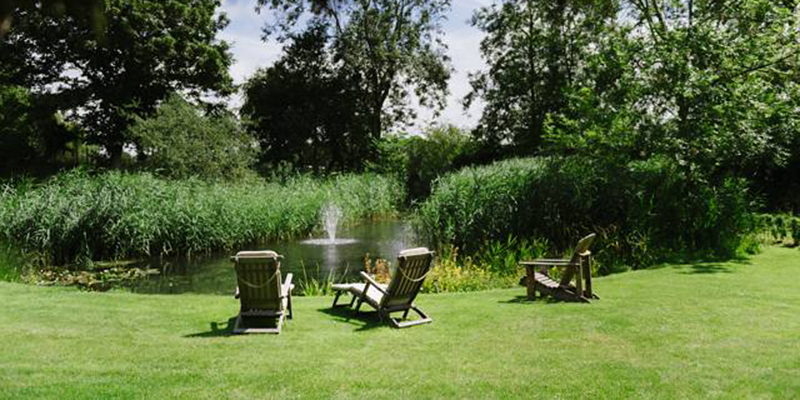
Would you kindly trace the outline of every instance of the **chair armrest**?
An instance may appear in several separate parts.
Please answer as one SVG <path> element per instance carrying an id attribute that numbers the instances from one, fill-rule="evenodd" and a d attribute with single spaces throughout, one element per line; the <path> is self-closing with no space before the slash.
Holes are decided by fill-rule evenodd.
<path id="1" fill-rule="evenodd" d="M 281 287 L 282 289 L 282 296 L 289 296 L 291 295 L 292 283 L 293 275 L 292 273 L 288 273 L 285 278 L 285 280 Z"/>
<path id="2" fill-rule="evenodd" d="M 240 293 L 238 285 L 235 290 L 234 297 L 236 299 L 238 299 L 240 297 Z"/>
<path id="3" fill-rule="evenodd" d="M 375 286 L 376 289 L 384 294 L 387 294 L 387 291 L 376 281 L 370 275 L 363 271 L 360 272 L 360 273 L 367 283 L 364 289 L 364 293 L 365 295 L 370 284 L 374 286 Z"/>
<path id="4" fill-rule="evenodd" d="M 545 266 L 568 266 L 574 264 L 568 259 L 535 259 L 537 260 L 526 261 L 522 261 L 518 264 L 520 265 Z"/>

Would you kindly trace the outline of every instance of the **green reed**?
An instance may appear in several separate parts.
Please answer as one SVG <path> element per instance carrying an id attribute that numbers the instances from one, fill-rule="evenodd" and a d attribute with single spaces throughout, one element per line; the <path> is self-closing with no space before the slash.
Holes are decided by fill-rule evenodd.
<path id="1" fill-rule="evenodd" d="M 342 208 L 345 220 L 350 221 L 381 216 L 395 213 L 404 196 L 401 185 L 387 177 L 369 174 L 359 175 L 344 175 L 323 179 L 300 176 L 278 183 L 255 179 L 238 183 L 210 183 L 195 179 L 181 180 L 167 180 L 141 173 L 108 172 L 95 175 L 82 171 L 73 171 L 56 176 L 38 186 L 4 186 L 0 192 L 0 235 L 12 244 L 43 255 L 50 264 L 79 263 L 102 259 L 116 259 L 147 255 L 189 254 L 234 248 L 249 243 L 307 235 L 319 228 L 319 212 L 326 203 L 333 202 Z"/>

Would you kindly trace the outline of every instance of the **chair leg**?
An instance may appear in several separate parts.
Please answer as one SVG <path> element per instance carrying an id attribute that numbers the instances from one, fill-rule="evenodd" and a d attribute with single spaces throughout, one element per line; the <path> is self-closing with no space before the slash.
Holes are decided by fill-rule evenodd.
<path id="1" fill-rule="evenodd" d="M 355 312 L 355 314 L 358 314 L 361 306 L 363 302 L 363 300 L 359 299 L 356 305 Z"/>
<path id="2" fill-rule="evenodd" d="M 425 314 L 422 310 L 415 306 L 413 306 L 409 309 L 413 309 L 421 318 L 417 320 L 403 322 L 399 322 L 392 318 L 388 318 L 389 321 L 392 327 L 400 329 L 401 328 L 405 328 L 417 325 L 431 323 L 433 320 Z"/>
<path id="3" fill-rule="evenodd" d="M 403 314 L 402 320 L 403 319 L 407 319 L 408 314 L 410 310 L 411 309 L 406 309 Z"/>
<path id="4" fill-rule="evenodd" d="M 526 278 L 527 294 L 528 299 L 532 301 L 536 300 L 535 277 L 535 272 L 533 266 L 527 266 L 526 270 L 527 274 Z"/>
<path id="5" fill-rule="evenodd" d="M 341 291 L 337 291 L 332 305 L 332 308 L 337 307 L 337 301 L 338 301 L 340 297 L 342 292 Z"/>
<path id="6" fill-rule="evenodd" d="M 242 316 L 238 315 L 235 322 L 233 330 L 233 333 L 236 334 L 244 333 L 245 329 L 242 328 L 243 321 L 242 320 Z"/>
<path id="7" fill-rule="evenodd" d="M 291 291 L 288 296 L 288 310 L 289 314 L 288 317 L 289 319 L 293 319 L 292 300 Z"/>

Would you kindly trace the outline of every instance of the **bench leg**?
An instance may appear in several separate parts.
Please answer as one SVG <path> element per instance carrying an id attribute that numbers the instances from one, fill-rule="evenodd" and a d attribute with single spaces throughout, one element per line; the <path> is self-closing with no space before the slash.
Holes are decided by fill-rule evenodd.
<path id="1" fill-rule="evenodd" d="M 528 300 L 535 301 L 536 297 L 535 281 L 534 276 L 535 272 L 532 266 L 526 266 L 527 278 L 526 276 L 527 296 Z"/>

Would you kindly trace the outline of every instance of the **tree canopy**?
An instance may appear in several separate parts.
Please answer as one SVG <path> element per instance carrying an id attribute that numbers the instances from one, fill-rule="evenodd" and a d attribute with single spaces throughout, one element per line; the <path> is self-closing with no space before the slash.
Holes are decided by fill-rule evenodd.
<path id="1" fill-rule="evenodd" d="M 475 12 L 474 23 L 488 34 L 480 46 L 489 68 L 473 76 L 473 91 L 467 99 L 483 98 L 487 104 L 477 133 L 520 154 L 532 154 L 545 148 L 563 154 L 582 152 L 608 158 L 640 159 L 663 154 L 706 177 L 761 175 L 766 170 L 785 165 L 794 139 L 798 134 L 798 57 L 800 53 L 800 28 L 794 3 L 757 0 L 737 1 L 566 1 L 503 0 Z"/>
<path id="2" fill-rule="evenodd" d="M 14 16 L 15 23 L 0 45 L 0 62 L 3 66 L 0 75 L 0 83 L 31 87 L 34 92 L 45 93 L 59 104 L 60 109 L 68 111 L 68 117 L 79 122 L 89 132 L 89 141 L 102 145 L 114 164 L 118 163 L 124 146 L 133 144 L 126 130 L 135 115 L 148 115 L 170 93 L 181 90 L 195 96 L 211 93 L 225 95 L 232 92 L 232 81 L 228 72 L 231 61 L 228 44 L 217 39 L 216 35 L 228 22 L 223 14 L 217 14 L 218 0 L 146 0 L 138 1 L 108 0 L 104 3 L 102 18 L 104 23 L 102 35 L 98 36 L 89 26 L 78 22 L 72 14 L 55 16 L 41 8 L 21 8 Z"/>
<path id="3" fill-rule="evenodd" d="M 368 156 L 371 143 L 365 122 L 359 111 L 363 108 L 358 78 L 336 64 L 328 47 L 329 38 L 324 23 L 318 21 L 305 31 L 291 35 L 283 56 L 271 67 L 258 70 L 245 84 L 243 89 L 244 101 L 241 112 L 249 128 L 259 140 L 262 148 L 261 164 L 265 166 L 288 162 L 301 169 L 348 170 L 359 169 Z"/>
<path id="4" fill-rule="evenodd" d="M 329 27 L 333 40 L 335 61 L 359 82 L 361 95 L 365 102 L 365 112 L 370 134 L 373 140 L 380 138 L 381 133 L 396 123 L 406 121 L 414 114 L 408 103 L 413 94 L 420 104 L 438 109 L 443 106 L 447 92 L 447 82 L 450 76 L 449 60 L 445 53 L 445 47 L 438 34 L 441 22 L 450 6 L 450 0 L 259 0 L 259 4 L 275 12 L 278 18 L 264 28 L 267 36 L 276 33 L 283 39 L 304 16 L 312 15 L 311 21 L 322 20 Z"/>

